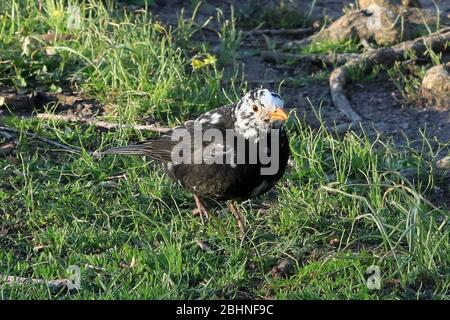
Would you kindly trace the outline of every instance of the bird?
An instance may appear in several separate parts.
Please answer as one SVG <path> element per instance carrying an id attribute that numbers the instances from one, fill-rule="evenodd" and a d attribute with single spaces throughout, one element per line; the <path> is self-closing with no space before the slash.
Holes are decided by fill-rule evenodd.
<path id="1" fill-rule="evenodd" d="M 167 175 L 192 194 L 197 208 L 193 212 L 199 213 L 202 223 L 204 216 L 209 219 L 209 211 L 205 204 L 205 200 L 226 201 L 230 210 L 235 217 L 241 235 L 245 234 L 244 220 L 236 206 L 236 201 L 242 201 L 259 196 L 273 188 L 285 172 L 290 154 L 288 135 L 285 126 L 288 115 L 284 108 L 284 100 L 275 92 L 260 87 L 249 91 L 235 103 L 222 106 L 207 112 L 174 128 L 163 134 L 138 143 L 108 149 L 100 154 L 129 155 L 146 156 L 161 163 Z"/>

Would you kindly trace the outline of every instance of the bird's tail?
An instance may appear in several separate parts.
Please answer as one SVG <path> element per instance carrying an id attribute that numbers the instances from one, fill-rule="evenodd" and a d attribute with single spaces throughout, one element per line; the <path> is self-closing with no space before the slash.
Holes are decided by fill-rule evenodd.
<path id="1" fill-rule="evenodd" d="M 95 152 L 93 156 L 98 157 L 105 155 L 111 154 L 122 155 L 147 155 L 146 148 L 141 144 L 137 144 L 135 145 L 130 145 L 118 147 L 114 147 L 101 152 Z"/>
<path id="2" fill-rule="evenodd" d="M 138 144 L 134 145 L 130 145 L 118 147 L 114 147 L 106 150 L 101 153 L 103 154 L 109 154 L 130 155 L 144 155 L 145 153 L 145 146 Z"/>
<path id="3" fill-rule="evenodd" d="M 159 139 L 154 139 L 150 138 L 145 141 L 134 144 L 118 147 L 114 147 L 106 150 L 102 152 L 96 152 L 92 155 L 95 159 L 101 156 L 110 154 L 123 155 L 136 155 L 145 156 L 151 158 L 155 160 L 165 160 L 170 161 L 171 157 L 170 148 L 168 150 L 166 144 L 159 141 Z"/>

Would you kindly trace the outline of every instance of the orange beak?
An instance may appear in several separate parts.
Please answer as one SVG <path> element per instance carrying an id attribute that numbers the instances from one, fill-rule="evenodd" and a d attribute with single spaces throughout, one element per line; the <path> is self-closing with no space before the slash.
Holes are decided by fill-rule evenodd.
<path id="1" fill-rule="evenodd" d="M 288 116 L 285 111 L 281 108 L 277 108 L 276 110 L 270 113 L 269 114 L 270 119 L 273 121 L 286 121 L 288 118 Z"/>

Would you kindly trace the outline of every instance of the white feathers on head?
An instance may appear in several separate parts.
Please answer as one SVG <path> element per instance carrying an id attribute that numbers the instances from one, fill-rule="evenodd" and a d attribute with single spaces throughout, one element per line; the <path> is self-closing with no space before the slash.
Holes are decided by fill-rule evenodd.
<path id="1" fill-rule="evenodd" d="M 269 114 L 279 108 L 283 108 L 284 102 L 282 98 L 277 94 L 266 89 L 255 89 L 250 91 L 243 97 L 240 100 L 237 104 L 235 111 L 236 120 L 235 129 L 246 138 L 258 140 L 259 134 L 268 132 L 271 128 L 280 126 L 280 122 L 271 122 L 269 118 Z"/>

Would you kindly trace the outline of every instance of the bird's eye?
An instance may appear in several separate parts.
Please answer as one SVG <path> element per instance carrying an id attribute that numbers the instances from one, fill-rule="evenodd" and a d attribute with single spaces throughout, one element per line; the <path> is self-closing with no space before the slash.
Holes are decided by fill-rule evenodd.
<path id="1" fill-rule="evenodd" d="M 256 112 L 259 110 L 258 106 L 254 105 L 253 106 L 253 111 Z"/>

